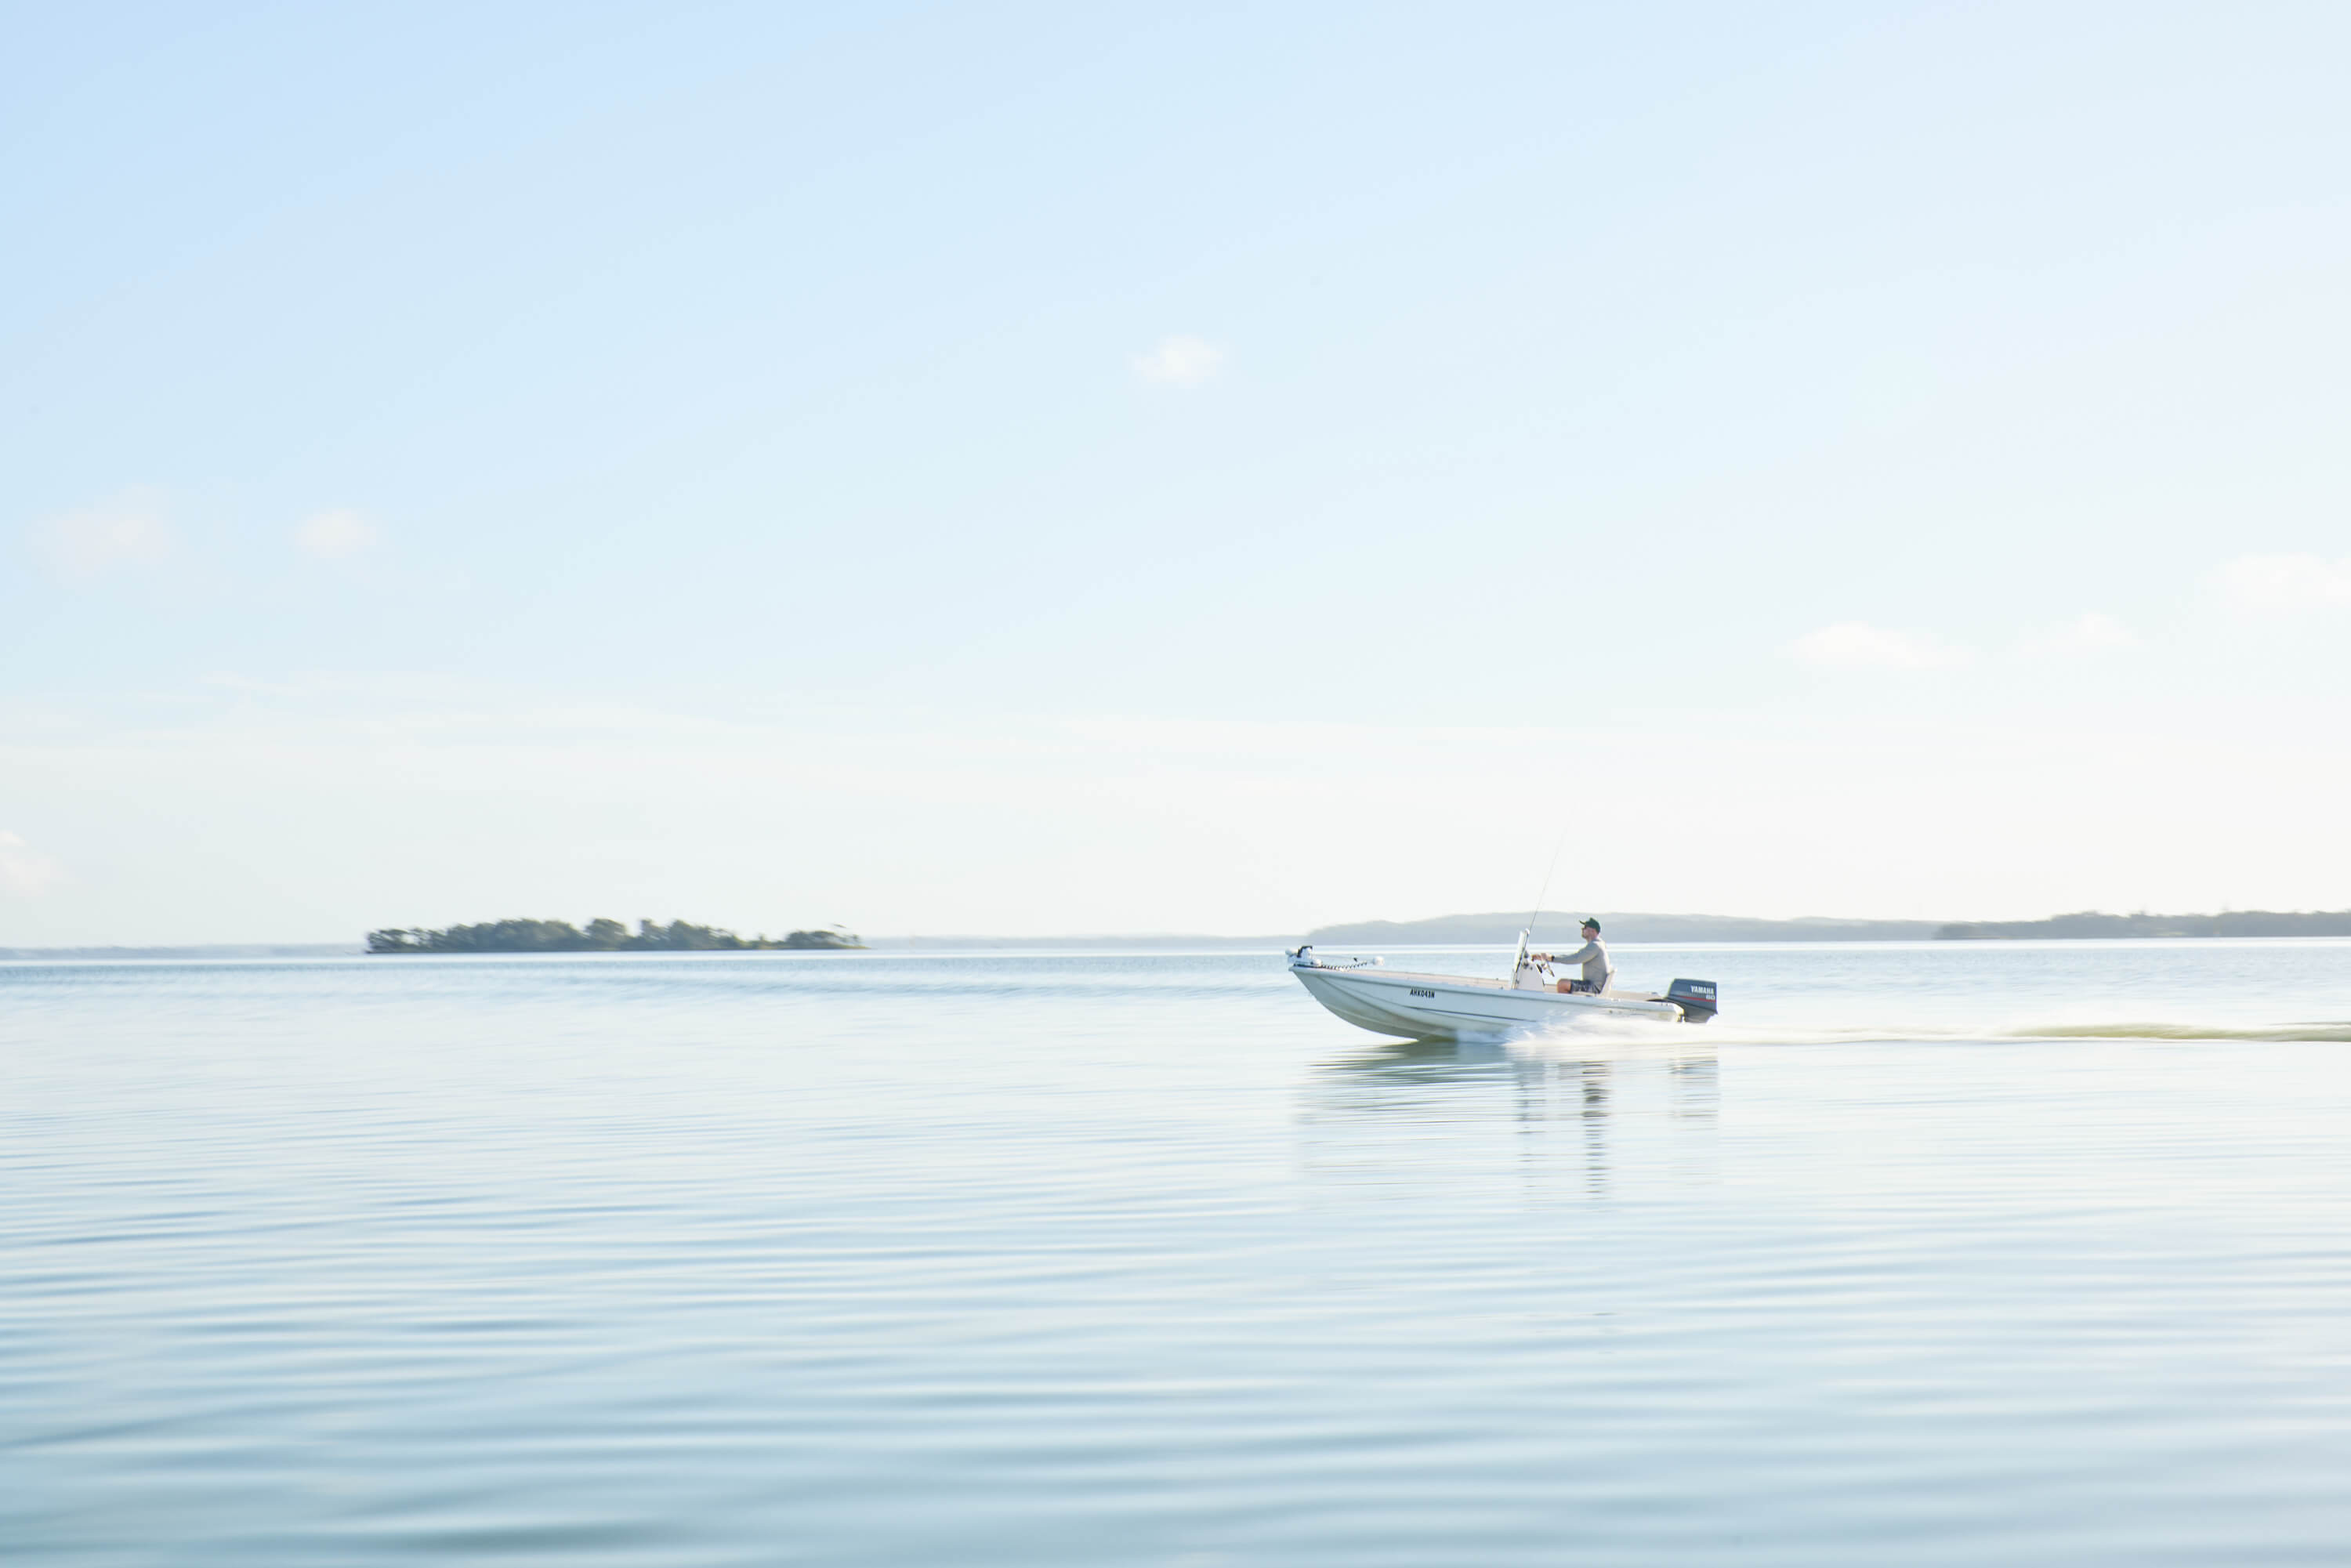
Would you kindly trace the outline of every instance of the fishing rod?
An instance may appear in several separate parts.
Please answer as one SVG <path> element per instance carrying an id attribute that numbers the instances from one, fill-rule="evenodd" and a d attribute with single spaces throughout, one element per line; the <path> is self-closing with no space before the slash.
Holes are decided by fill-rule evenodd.
<path id="1" fill-rule="evenodd" d="M 1522 940 L 1522 946 L 1531 946 L 1532 934 L 1545 900 L 1572 824 L 1562 827 L 1529 920 Z"/>

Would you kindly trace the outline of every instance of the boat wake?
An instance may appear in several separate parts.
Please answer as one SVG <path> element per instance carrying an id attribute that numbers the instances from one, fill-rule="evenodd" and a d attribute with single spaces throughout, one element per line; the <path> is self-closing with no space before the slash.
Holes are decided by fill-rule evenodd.
<path id="1" fill-rule="evenodd" d="M 1970 1026 L 1949 1023 L 1817 1026 L 1727 1024 L 1719 1019 L 1701 1030 L 1637 1019 L 1594 1019 L 1495 1034 L 1486 1041 L 1539 1052 L 1593 1045 L 1663 1045 L 1683 1051 L 1725 1046 L 1787 1046 L 1907 1042 L 1943 1044 L 2081 1040 L 2282 1043 L 2304 1042 L 2351 1042 L 2351 1020 L 2239 1024 L 2140 1020 L 2017 1024 L 2007 1022 Z"/>
<path id="2" fill-rule="evenodd" d="M 2055 1025 L 2034 1030 L 2015 1031 L 2011 1038 L 2282 1041 L 2323 1041 L 2351 1042 L 2351 1022 L 2314 1022 L 2253 1026 L 2220 1026 L 2162 1022 L 2127 1022 Z"/>

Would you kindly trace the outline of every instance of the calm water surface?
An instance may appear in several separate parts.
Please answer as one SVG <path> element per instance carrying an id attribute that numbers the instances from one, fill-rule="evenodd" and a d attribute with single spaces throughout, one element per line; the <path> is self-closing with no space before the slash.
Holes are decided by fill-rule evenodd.
<path id="1" fill-rule="evenodd" d="M 1322 1013 L 1269 955 L 928 957 L 777 955 L 0 966 L 0 1557 L 26 1563 L 1137 1564 L 2340 1563 L 2351 1548 L 2351 943 L 2170 943 L 1618 949 L 1627 982 L 1719 978 L 1727 1012 L 1717 1023 L 1447 1048 L 1385 1044 Z M 1498 971 L 1500 955 L 1456 951 L 1411 967 Z"/>

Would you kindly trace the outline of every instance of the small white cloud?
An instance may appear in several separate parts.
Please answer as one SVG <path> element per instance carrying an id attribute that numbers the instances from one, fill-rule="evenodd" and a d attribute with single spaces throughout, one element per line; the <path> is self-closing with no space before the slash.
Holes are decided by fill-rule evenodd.
<path id="1" fill-rule="evenodd" d="M 2090 612 L 2022 641 L 2022 651 L 2029 655 L 2055 656 L 2110 653 L 2133 650 L 2141 646 L 2140 639 L 2119 619 L 2101 612 Z"/>
<path id="2" fill-rule="evenodd" d="M 2314 553 L 2246 556 L 2228 563 L 2214 575 L 2224 601 L 2241 613 L 2260 613 L 2351 607 L 2351 558 L 2332 562 Z"/>
<path id="3" fill-rule="evenodd" d="M 173 542 L 159 493 L 141 488 L 125 492 L 108 502 L 79 511 L 47 518 L 33 527 L 35 547 L 60 574 L 74 578 L 90 578 L 120 567 L 152 566 L 170 557 Z"/>
<path id="4" fill-rule="evenodd" d="M 35 853 L 21 837 L 13 832 L 0 830 L 0 892 L 23 896 L 33 896 L 44 891 L 58 878 L 58 867 L 46 857 Z"/>
<path id="5" fill-rule="evenodd" d="M 1134 360 L 1135 371 L 1144 380 L 1154 383 L 1189 387 L 1200 385 L 1215 375 L 1225 359 L 1224 350 L 1198 338 L 1180 335 L 1166 337 L 1149 352 Z"/>
<path id="6" fill-rule="evenodd" d="M 1875 627 L 1861 622 L 1845 622 L 1824 627 L 1794 640 L 1788 652 L 1800 662 L 1820 668 L 1914 670 L 1959 667 L 1973 662 L 1972 649 L 1944 643 L 1928 635 Z"/>
<path id="7" fill-rule="evenodd" d="M 316 559 L 343 559 L 371 548 L 378 541 L 378 531 L 354 510 L 329 510 L 304 519 L 293 532 L 297 549 Z"/>

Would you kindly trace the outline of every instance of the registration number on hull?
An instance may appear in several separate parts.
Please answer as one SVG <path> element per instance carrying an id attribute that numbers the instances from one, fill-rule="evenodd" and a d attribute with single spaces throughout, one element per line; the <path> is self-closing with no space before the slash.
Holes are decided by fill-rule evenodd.
<path id="1" fill-rule="evenodd" d="M 1414 998 L 1435 998 L 1436 993 L 1432 990 L 1414 988 L 1409 990 L 1409 995 Z"/>

